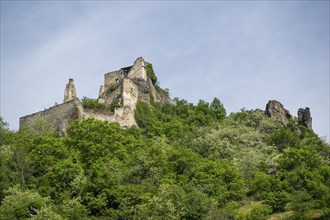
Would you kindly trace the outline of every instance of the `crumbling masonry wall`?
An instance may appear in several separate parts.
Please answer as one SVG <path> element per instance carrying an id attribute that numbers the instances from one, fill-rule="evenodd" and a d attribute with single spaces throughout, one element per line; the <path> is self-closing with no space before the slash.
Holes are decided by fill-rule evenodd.
<path id="1" fill-rule="evenodd" d="M 19 125 L 20 129 L 23 129 L 30 126 L 34 124 L 36 120 L 42 120 L 48 122 L 62 137 L 66 132 L 66 128 L 75 120 L 81 117 L 80 114 L 81 114 L 78 108 L 79 104 L 81 103 L 77 100 L 72 100 L 62 104 L 56 105 L 48 109 L 29 115 L 20 118 Z"/>

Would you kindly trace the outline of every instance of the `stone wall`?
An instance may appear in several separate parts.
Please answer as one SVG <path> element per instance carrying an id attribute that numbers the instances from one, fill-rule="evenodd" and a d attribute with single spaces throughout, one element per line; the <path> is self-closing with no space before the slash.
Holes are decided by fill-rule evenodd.
<path id="1" fill-rule="evenodd" d="M 111 86 L 109 85 L 116 84 L 117 84 L 124 78 L 123 71 L 119 70 L 117 71 L 115 71 L 107 73 L 104 76 L 104 91 L 108 91 L 106 90 Z"/>
<path id="2" fill-rule="evenodd" d="M 115 122 L 115 117 L 114 113 L 105 113 L 95 112 L 92 110 L 85 109 L 84 108 L 83 113 L 81 118 L 93 118 L 98 120 L 105 121 Z"/>
<path id="3" fill-rule="evenodd" d="M 122 106 L 124 107 L 128 107 L 134 110 L 137 103 L 138 97 L 139 92 L 137 87 L 130 79 L 126 78 L 124 78 L 122 86 L 123 86 L 122 91 Z"/>
<path id="4" fill-rule="evenodd" d="M 147 72 L 144 59 L 141 57 L 140 57 L 135 60 L 134 64 L 130 70 L 128 74 L 128 77 L 134 79 L 132 78 L 140 79 L 146 81 L 147 81 L 148 77 L 147 76 Z"/>
<path id="5" fill-rule="evenodd" d="M 72 100 L 62 104 L 56 105 L 48 109 L 29 115 L 20 118 L 19 122 L 19 126 L 21 130 L 32 125 L 37 120 L 42 120 L 47 122 L 52 125 L 53 128 L 62 136 L 64 135 L 69 124 L 70 124 L 75 120 L 81 117 L 81 113 L 78 107 L 80 104 L 79 100 Z"/>
<path id="6" fill-rule="evenodd" d="M 126 127 L 126 128 L 130 127 L 134 125 L 137 125 L 136 122 L 134 115 L 134 110 L 127 106 L 120 108 L 116 108 L 115 111 L 115 122 L 117 122 L 119 123 L 121 127 Z"/>
<path id="7" fill-rule="evenodd" d="M 102 103 L 102 100 L 104 100 L 103 104 L 109 105 L 114 102 L 119 101 L 117 102 L 121 102 L 122 86 L 123 85 L 118 85 L 118 86 L 115 90 L 111 91 L 104 92 L 102 96 L 99 97 L 99 103 Z"/>

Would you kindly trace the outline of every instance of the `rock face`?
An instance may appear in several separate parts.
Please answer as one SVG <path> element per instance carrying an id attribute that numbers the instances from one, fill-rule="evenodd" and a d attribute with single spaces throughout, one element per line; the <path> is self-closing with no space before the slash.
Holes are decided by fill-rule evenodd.
<path id="1" fill-rule="evenodd" d="M 283 105 L 278 101 L 274 100 L 270 100 L 267 104 L 266 106 L 265 113 L 268 117 L 272 117 L 279 121 L 280 122 L 285 125 L 287 125 L 292 116 L 289 111 L 285 109 Z"/>
<path id="2" fill-rule="evenodd" d="M 95 112 L 91 109 L 84 109 L 83 105 L 76 96 L 76 91 L 73 79 L 70 79 L 65 88 L 63 104 L 57 105 L 48 109 L 29 115 L 20 118 L 20 129 L 32 125 L 35 120 L 43 120 L 49 122 L 60 135 L 65 135 L 66 129 L 74 120 L 92 117 L 96 119 L 114 122 L 118 122 L 123 127 L 131 127 L 132 125 L 136 125 L 134 114 L 137 102 L 140 101 L 149 103 L 152 101 L 166 103 L 172 102 L 172 100 L 165 94 L 156 89 L 149 76 L 146 66 L 148 65 L 142 57 L 137 58 L 132 66 L 124 67 L 116 71 L 111 72 L 104 74 L 104 83 L 100 88 L 99 92 L 98 103 L 103 105 L 110 106 L 112 105 L 117 106 L 113 112 Z"/>
<path id="3" fill-rule="evenodd" d="M 76 90 L 74 85 L 74 81 L 71 77 L 69 80 L 69 81 L 66 86 L 64 94 L 64 99 L 63 101 L 64 103 L 75 99 L 77 98 L 76 94 Z"/>
<path id="4" fill-rule="evenodd" d="M 298 113 L 298 124 L 303 125 L 305 125 L 308 129 L 312 131 L 312 119 L 311 115 L 310 110 L 307 106 L 305 109 L 301 108 L 299 108 Z"/>

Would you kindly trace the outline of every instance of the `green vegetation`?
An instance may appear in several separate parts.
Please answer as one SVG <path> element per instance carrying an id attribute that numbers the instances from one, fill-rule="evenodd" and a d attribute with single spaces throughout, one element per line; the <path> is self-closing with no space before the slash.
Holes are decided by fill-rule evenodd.
<path id="1" fill-rule="evenodd" d="M 163 89 L 159 86 L 159 82 L 156 80 L 158 80 L 157 77 L 154 72 L 152 64 L 148 63 L 146 63 L 147 75 L 148 73 L 149 78 L 150 78 L 153 85 L 154 85 L 157 92 L 167 97 L 169 97 L 169 89 L 166 89 L 168 88 Z"/>
<path id="2" fill-rule="evenodd" d="M 120 103 L 119 102 L 115 102 L 111 103 L 111 105 L 100 104 L 97 99 L 87 98 L 88 97 L 83 97 L 82 102 L 83 107 L 86 109 L 90 109 L 96 112 L 113 112 L 115 108 L 120 107 Z"/>
<path id="3" fill-rule="evenodd" d="M 154 85 L 156 85 L 157 81 L 157 77 L 154 72 L 152 64 L 148 63 L 146 63 L 146 65 L 147 73 L 153 84 Z"/>
<path id="4" fill-rule="evenodd" d="M 117 89 L 119 85 L 115 83 L 116 84 L 110 84 L 108 90 L 108 92 L 111 92 Z"/>
<path id="5" fill-rule="evenodd" d="M 304 127 L 296 125 L 294 119 L 286 127 L 256 111 L 243 109 L 239 112 L 226 115 L 226 111 L 220 100 L 216 98 L 210 103 L 201 100 L 196 105 L 181 99 L 175 98 L 173 104 L 146 103 L 138 102 L 135 114 L 138 127 L 123 129 L 118 124 L 88 119 L 72 123 L 68 129 L 66 137 L 59 138 L 47 123 L 39 122 L 27 129 L 16 132 L 10 131 L 6 122 L 0 117 L 0 219 L 177 219 L 235 219 L 239 220 L 270 219 L 330 219 L 330 146 L 315 134 Z M 105 110 L 96 100 L 83 98 L 83 107 L 98 110 Z"/>

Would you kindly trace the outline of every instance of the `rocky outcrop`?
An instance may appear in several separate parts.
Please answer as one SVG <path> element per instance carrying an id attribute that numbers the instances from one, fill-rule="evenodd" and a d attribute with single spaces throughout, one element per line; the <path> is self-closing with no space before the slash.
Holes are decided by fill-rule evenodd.
<path id="1" fill-rule="evenodd" d="M 64 98 L 63 102 L 67 102 L 73 100 L 77 98 L 76 94 L 76 90 L 74 85 L 74 81 L 71 77 L 69 80 L 69 81 L 66 86 L 64 94 Z"/>
<path id="2" fill-rule="evenodd" d="M 289 119 L 293 118 L 289 111 L 284 108 L 283 104 L 278 101 L 274 100 L 270 100 L 266 105 L 265 114 L 269 117 L 275 118 L 275 119 L 285 125 L 286 125 L 289 123 Z"/>
<path id="3" fill-rule="evenodd" d="M 312 119 L 311 115 L 310 110 L 307 106 L 305 109 L 301 108 L 299 108 L 298 113 L 298 124 L 306 126 L 308 129 L 312 131 Z"/>

